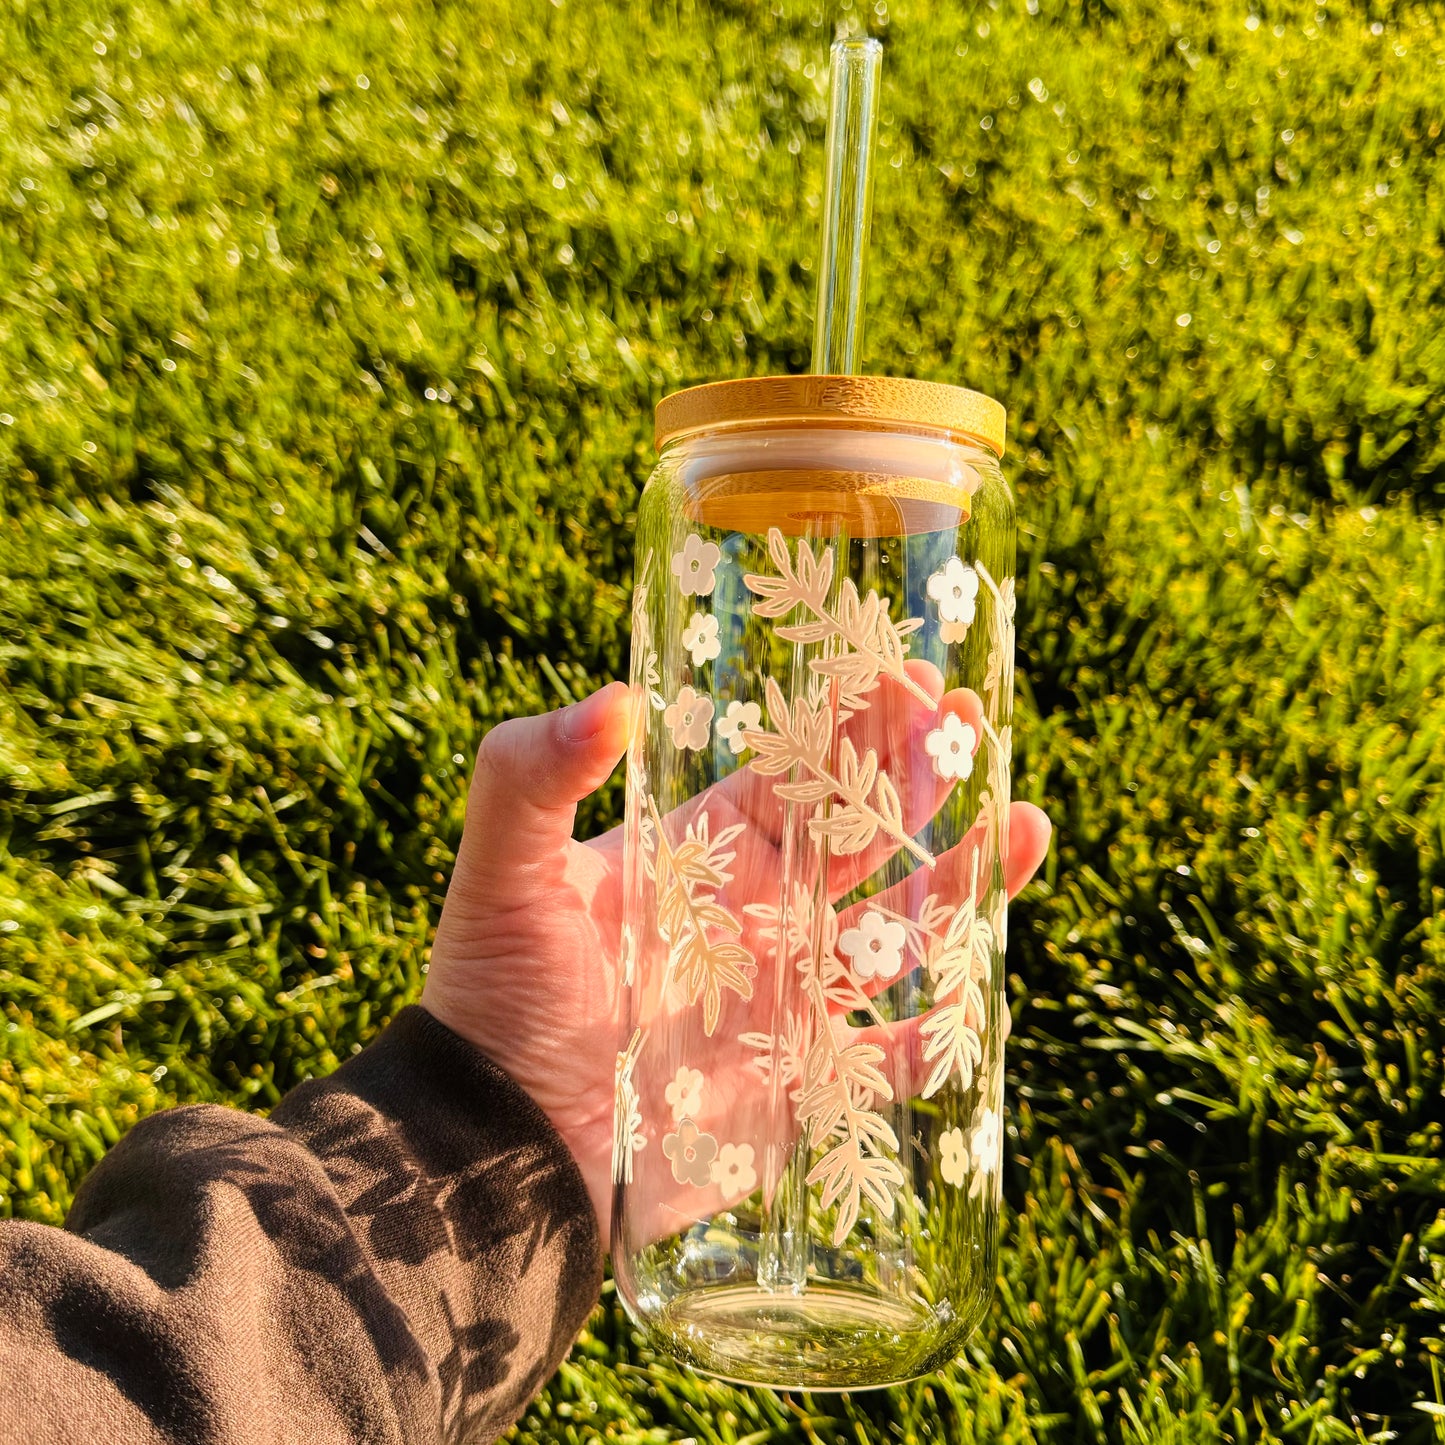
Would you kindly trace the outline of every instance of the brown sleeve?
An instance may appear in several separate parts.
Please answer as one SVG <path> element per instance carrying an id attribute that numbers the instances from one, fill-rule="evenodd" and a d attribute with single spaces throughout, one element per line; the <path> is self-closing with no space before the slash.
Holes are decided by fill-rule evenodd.
<path id="1" fill-rule="evenodd" d="M 404 1010 L 377 1041 L 327 1079 L 294 1089 L 267 1121 L 213 1105 L 175 1109 L 140 1123 L 84 1181 L 64 1230 L 23 1223 L 0 1224 L 0 1440 L 8 1445 L 105 1440 L 108 1445 L 375 1442 L 488 1442 L 508 1427 L 559 1364 L 598 1295 L 602 1262 L 596 1218 L 575 1162 L 541 1111 L 506 1075 L 419 1006 Z"/>

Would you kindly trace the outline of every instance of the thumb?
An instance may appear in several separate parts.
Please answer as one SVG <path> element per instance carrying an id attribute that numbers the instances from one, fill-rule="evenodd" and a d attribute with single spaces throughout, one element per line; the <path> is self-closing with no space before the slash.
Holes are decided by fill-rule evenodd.
<path id="1" fill-rule="evenodd" d="M 465 825 L 454 882 L 474 881 L 491 890 L 504 878 L 514 879 L 558 860 L 572 834 L 577 803 L 605 782 L 626 748 L 630 714 L 630 689 L 616 680 L 572 706 L 538 716 L 509 719 L 492 728 L 482 740 L 468 796 Z"/>

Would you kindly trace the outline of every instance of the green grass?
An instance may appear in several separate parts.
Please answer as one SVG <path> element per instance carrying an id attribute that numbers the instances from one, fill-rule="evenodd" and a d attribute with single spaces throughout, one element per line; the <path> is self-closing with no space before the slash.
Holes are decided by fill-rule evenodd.
<path id="1" fill-rule="evenodd" d="M 1434 6 L 1203 0 L 898 1 L 863 11 L 887 43 L 867 366 L 974 385 L 1006 400 L 1021 519 L 1019 783 L 1058 823 L 1047 871 L 1015 911 L 1006 1241 L 995 1309 L 958 1369 L 889 1394 L 787 1398 L 702 1385 L 642 1352 L 609 1293 L 570 1360 L 523 1422 L 525 1439 L 650 1441 L 1315 1442 L 1445 1440 L 1445 785 L 1445 328 L 1444 27 Z M 417 989 L 460 823 L 467 759 L 491 722 L 574 696 L 624 666 L 633 511 L 651 460 L 650 411 L 663 392 L 704 378 L 805 367 L 822 131 L 821 75 L 836 10 L 800 4 L 231 0 L 8 0 L 0 32 L 0 1214 L 58 1222 L 81 1176 L 137 1117 L 180 1100 L 262 1107 L 363 1044 Z M 589 828 L 617 816 L 616 784 L 585 812 Z"/>

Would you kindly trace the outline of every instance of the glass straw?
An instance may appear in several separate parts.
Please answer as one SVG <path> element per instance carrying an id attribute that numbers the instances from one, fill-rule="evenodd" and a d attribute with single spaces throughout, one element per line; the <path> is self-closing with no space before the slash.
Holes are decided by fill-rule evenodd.
<path id="1" fill-rule="evenodd" d="M 860 355 L 867 252 L 872 204 L 872 161 L 883 45 L 873 38 L 839 38 L 831 46 L 830 97 L 812 372 L 823 376 L 855 373 Z M 807 1137 L 797 1137 L 783 1160 L 769 1159 L 766 1172 L 777 1183 L 766 1191 L 757 1278 L 764 1291 L 801 1297 L 807 1289 L 810 1240 L 809 1147 Z M 823 919 L 828 911 L 829 846 L 823 842 L 812 887 L 814 973 L 822 976 Z M 791 1132 L 792 1100 L 783 1078 L 782 1060 L 775 1056 L 770 1074 L 769 1112 L 782 1138 Z M 794 871 L 792 844 L 807 848 L 808 824 L 805 810 L 791 803 L 785 810 L 784 847 L 791 860 L 783 869 L 785 877 Z M 791 970 L 779 969 L 774 1005 L 775 1018 L 798 1006 Z M 805 527 L 805 536 L 826 541 L 847 556 L 848 537 L 840 528 L 821 519 L 817 527 Z M 793 660 L 794 704 L 809 675 L 801 644 Z M 779 949 L 796 900 L 784 895 L 779 906 Z M 813 1027 L 829 1028 L 827 1018 L 813 1020 Z M 838 720 L 835 700 L 832 725 L 836 739 Z"/>
<path id="2" fill-rule="evenodd" d="M 872 204 L 872 166 L 882 52 L 881 42 L 871 38 L 839 38 L 831 47 L 830 99 L 812 366 L 813 374 L 850 374 L 856 371 L 860 356 L 867 253 Z"/>

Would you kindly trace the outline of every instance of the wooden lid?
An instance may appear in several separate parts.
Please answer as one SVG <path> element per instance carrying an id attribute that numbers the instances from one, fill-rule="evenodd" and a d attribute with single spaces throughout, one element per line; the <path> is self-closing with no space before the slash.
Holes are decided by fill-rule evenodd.
<path id="1" fill-rule="evenodd" d="M 736 426 L 798 422 L 843 425 L 851 423 L 943 432 L 985 446 L 1001 458 L 1004 450 L 1006 412 L 1001 404 L 988 396 L 956 386 L 896 377 L 795 375 L 737 379 L 706 384 L 668 395 L 657 404 L 654 439 L 659 450 L 675 439 L 702 431 Z"/>

